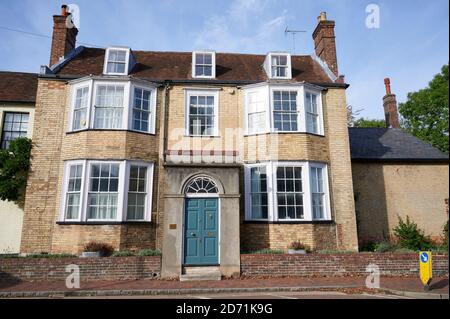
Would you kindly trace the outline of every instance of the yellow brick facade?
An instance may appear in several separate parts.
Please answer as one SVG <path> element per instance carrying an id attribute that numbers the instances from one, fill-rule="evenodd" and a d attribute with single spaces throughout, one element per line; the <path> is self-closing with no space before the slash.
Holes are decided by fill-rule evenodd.
<path id="1" fill-rule="evenodd" d="M 449 186 L 448 182 L 449 170 L 448 164 L 380 163 L 353 163 L 352 165 L 355 194 L 356 212 L 358 220 L 358 227 L 359 239 L 362 244 L 372 241 L 380 241 L 392 238 L 393 228 L 397 226 L 399 215 L 404 221 L 408 215 L 426 234 L 437 240 L 442 239 L 443 224 L 449 220 L 445 200 L 449 198 Z"/>
<path id="2" fill-rule="evenodd" d="M 252 136 L 244 136 L 244 119 L 243 90 L 235 86 L 217 86 L 219 97 L 219 136 L 207 138 L 185 136 L 185 88 L 194 88 L 187 85 L 174 85 L 168 89 L 167 99 L 163 87 L 158 88 L 155 135 L 124 131 L 90 130 L 78 132 L 68 132 L 69 107 L 70 103 L 69 85 L 65 81 L 39 79 L 36 109 L 36 129 L 33 136 L 32 166 L 28 184 L 21 252 L 47 251 L 79 253 L 88 241 L 93 240 L 110 242 L 117 250 L 137 250 L 145 248 L 161 248 L 164 224 L 164 191 L 166 182 L 163 149 L 166 142 L 168 151 L 220 151 L 233 152 L 236 163 L 241 165 L 246 162 L 276 160 L 316 161 L 328 164 L 332 222 L 324 224 L 315 223 L 297 224 L 259 224 L 244 223 L 243 185 L 240 185 L 241 244 L 243 248 L 268 248 L 285 249 L 293 240 L 301 240 L 313 248 L 357 250 L 357 242 L 346 115 L 345 88 L 331 88 L 323 92 L 324 136 L 301 133 L 289 134 L 263 134 Z M 102 159 L 115 160 L 134 159 L 154 162 L 152 223 L 144 224 L 94 225 L 62 225 L 57 223 L 59 219 L 63 181 L 64 161 L 78 159 Z M 254 149 L 259 145 L 268 146 L 262 153 Z M 164 129 L 168 132 L 167 142 L 162 138 Z M 164 111 L 169 120 L 164 123 Z"/>

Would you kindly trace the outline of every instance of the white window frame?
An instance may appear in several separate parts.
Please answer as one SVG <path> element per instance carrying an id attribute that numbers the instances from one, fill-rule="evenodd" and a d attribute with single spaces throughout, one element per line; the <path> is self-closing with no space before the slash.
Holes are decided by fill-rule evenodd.
<path id="1" fill-rule="evenodd" d="M 131 51 L 130 48 L 118 47 L 107 47 L 105 51 L 103 74 L 112 75 L 126 75 L 129 73 L 130 61 L 130 55 Z M 123 73 L 115 72 L 109 72 L 107 71 L 107 67 L 109 59 L 110 51 L 124 51 L 126 52 L 125 61 L 125 69 Z"/>
<path id="2" fill-rule="evenodd" d="M 129 160 L 124 161 L 112 160 L 74 160 L 72 161 L 65 161 L 64 166 L 63 183 L 61 200 L 59 221 L 64 222 L 76 222 L 85 223 L 93 222 L 97 223 L 120 222 L 135 222 L 144 221 L 151 222 L 154 171 L 154 163 L 150 162 Z M 94 164 L 119 164 L 119 177 L 118 190 L 117 213 L 115 219 L 88 219 L 88 200 L 90 177 L 92 166 Z M 140 220 L 127 220 L 127 207 L 128 189 L 130 165 L 137 165 L 147 167 L 146 185 L 147 195 L 146 205 L 144 215 L 144 219 Z M 68 187 L 68 182 L 70 174 L 70 165 L 82 165 L 82 176 L 80 200 L 80 210 L 77 219 L 67 219 L 65 214 L 66 210 L 67 193 Z"/>
<path id="3" fill-rule="evenodd" d="M 84 199 L 85 189 L 86 184 L 84 182 L 84 177 L 86 173 L 86 160 L 77 160 L 73 161 L 65 162 L 64 165 L 63 183 L 61 201 L 61 211 L 60 220 L 71 221 L 82 221 L 82 215 Z M 81 187 L 80 188 L 80 205 L 78 213 L 78 218 L 70 219 L 66 217 L 66 207 L 69 181 L 70 173 L 70 167 L 77 165 L 82 165 Z"/>
<path id="4" fill-rule="evenodd" d="M 267 55 L 265 65 L 266 72 L 267 74 L 270 79 L 292 79 L 292 66 L 291 57 L 290 53 L 282 52 L 271 52 Z M 287 60 L 286 71 L 286 76 L 276 76 L 272 71 L 272 57 L 274 56 L 286 56 Z"/>
<path id="5" fill-rule="evenodd" d="M 122 130 L 127 129 L 126 123 L 129 115 L 129 111 L 130 107 L 129 105 L 130 97 L 130 92 L 131 82 L 127 81 L 128 82 L 118 81 L 94 81 L 93 88 L 94 86 L 91 107 L 91 112 L 90 116 L 92 119 L 90 128 L 100 130 Z M 98 88 L 100 86 L 124 86 L 123 107 L 121 126 L 116 128 L 95 128 L 95 115 L 97 107 L 96 103 Z"/>
<path id="6" fill-rule="evenodd" d="M 270 125 L 271 117 L 268 113 L 270 109 L 269 105 L 270 103 L 270 97 L 268 93 L 264 92 L 264 88 L 257 88 L 244 91 L 244 104 L 245 114 L 244 119 L 245 135 L 253 135 L 262 134 L 267 132 Z M 249 94 L 260 94 L 265 96 L 264 101 L 265 123 L 264 127 L 257 131 L 250 131 L 249 122 L 248 120 L 249 116 Z"/>
<path id="7" fill-rule="evenodd" d="M 71 91 L 70 89 L 71 95 L 70 102 L 69 127 L 69 131 L 75 132 L 85 130 L 90 127 L 91 109 L 93 93 L 92 91 L 92 87 L 93 80 L 88 80 L 82 82 L 71 85 Z M 84 127 L 78 129 L 74 129 L 73 124 L 75 109 L 76 98 L 76 94 L 77 90 L 88 87 L 88 102 L 86 114 L 86 123 Z"/>
<path id="8" fill-rule="evenodd" d="M 323 184 L 324 198 L 323 197 L 324 205 L 324 209 L 323 218 L 319 219 L 313 219 L 312 216 L 312 191 L 310 192 L 311 212 L 311 218 L 314 220 L 330 220 L 331 218 L 331 211 L 329 186 L 328 169 L 328 165 L 327 165 L 323 163 L 314 162 L 310 162 L 309 169 L 309 176 L 311 173 L 311 168 L 321 168 L 323 173 L 322 177 L 324 185 Z M 310 178 L 310 186 L 312 190 L 312 178 Z"/>
<path id="9" fill-rule="evenodd" d="M 154 168 L 154 164 L 152 163 L 141 161 L 126 161 L 126 169 L 124 195 L 124 201 L 123 206 L 124 212 L 122 216 L 122 220 L 125 221 L 135 222 L 140 221 L 151 221 L 152 205 L 153 184 Z M 144 219 L 135 219 L 129 220 L 127 219 L 128 213 L 128 203 L 129 183 L 129 179 L 131 166 L 139 166 L 147 168 L 146 177 L 146 198 L 144 212 Z"/>
<path id="10" fill-rule="evenodd" d="M 204 89 L 198 88 L 193 89 L 189 88 L 185 88 L 185 136 L 194 137 L 219 137 L 219 119 L 220 121 L 219 112 L 219 89 L 215 89 L 207 88 Z M 190 96 L 214 96 L 214 129 L 212 135 L 194 135 L 190 134 L 189 125 L 190 107 L 189 109 L 190 103 Z"/>
<path id="11" fill-rule="evenodd" d="M 305 132 L 305 125 L 304 116 L 305 112 L 304 107 L 304 102 L 302 102 L 303 91 L 304 93 L 303 87 L 297 87 L 275 86 L 270 86 L 269 90 L 270 120 L 270 124 L 271 132 L 278 133 L 288 133 Z M 297 102 L 297 131 L 290 131 L 276 130 L 274 122 L 275 122 L 274 117 L 274 91 L 287 92 L 292 92 L 296 91 L 297 93 L 296 104 Z"/>
<path id="12" fill-rule="evenodd" d="M 151 87 L 139 84 L 133 84 L 132 82 L 130 90 L 129 97 L 130 98 L 129 103 L 128 126 L 129 130 L 137 132 L 145 132 L 141 130 L 137 130 L 133 128 L 133 122 L 134 118 L 133 117 L 135 87 L 136 88 L 144 90 L 149 91 L 151 95 L 149 105 L 149 109 L 150 115 L 148 129 L 146 133 L 155 134 L 156 118 L 157 89 L 155 87 Z"/>
<path id="13" fill-rule="evenodd" d="M 192 68 L 191 70 L 193 79 L 194 78 L 213 79 L 216 77 L 216 55 L 215 51 L 208 51 L 204 50 L 206 51 L 193 51 L 192 54 Z M 197 75 L 196 72 L 196 55 L 199 54 L 211 54 L 211 64 L 212 62 L 211 68 L 212 66 L 211 76 L 203 75 Z"/>
<path id="14" fill-rule="evenodd" d="M 272 165 L 265 163 L 258 163 L 256 164 L 244 165 L 244 178 L 245 200 L 245 219 L 253 221 L 272 221 L 274 216 L 274 212 L 273 197 L 271 193 L 271 190 L 273 182 L 273 178 Z M 268 200 L 268 215 L 267 219 L 256 219 L 252 218 L 251 197 L 251 169 L 260 167 L 265 167 L 266 169 L 267 194 Z"/>
<path id="15" fill-rule="evenodd" d="M 244 177 L 245 199 L 245 221 L 277 222 L 286 223 L 294 222 L 332 221 L 331 220 L 330 197 L 329 192 L 328 165 L 324 163 L 311 162 L 305 161 L 297 162 L 289 161 L 282 161 L 278 162 L 268 162 L 253 164 L 248 164 L 244 165 Z M 290 167 L 302 167 L 303 208 L 303 219 L 278 219 L 277 180 L 277 167 Z M 260 167 L 265 165 L 267 174 L 268 204 L 268 219 L 252 219 L 251 213 L 250 182 L 250 169 L 254 167 Z M 310 167 L 318 167 L 323 169 L 324 193 L 324 217 L 321 219 L 312 219 L 312 197 L 311 188 Z"/>
<path id="16" fill-rule="evenodd" d="M 121 81 L 115 80 L 95 79 L 89 78 L 89 79 L 75 82 L 71 84 L 70 110 L 68 127 L 68 132 L 74 132 L 92 129 L 101 130 L 125 130 L 144 133 L 155 134 L 156 128 L 156 117 L 157 95 L 157 87 L 150 83 L 141 83 L 141 82 L 125 80 Z M 124 86 L 124 97 L 122 118 L 122 122 L 120 128 L 95 128 L 95 106 L 97 90 L 99 85 L 120 85 Z M 132 121 L 134 97 L 134 88 L 140 88 L 151 92 L 151 96 L 149 108 L 150 114 L 148 131 L 137 130 L 133 129 Z M 73 128 L 73 122 L 75 106 L 76 92 L 78 88 L 89 87 L 89 93 L 87 113 L 86 127 L 75 130 Z"/>
<path id="17" fill-rule="evenodd" d="M 324 136 L 323 100 L 323 95 L 320 88 L 316 89 L 302 84 L 295 85 L 277 84 L 260 84 L 256 85 L 250 85 L 244 88 L 244 108 L 245 112 L 244 117 L 244 135 L 255 135 L 269 133 L 288 133 L 292 134 L 301 133 L 305 133 Z M 297 91 L 297 111 L 298 115 L 297 119 L 297 131 L 276 131 L 274 125 L 274 100 L 273 96 L 275 91 Z M 257 90 L 267 97 L 266 110 L 266 127 L 264 131 L 253 132 L 249 131 L 248 114 L 249 107 L 248 102 L 248 94 L 251 93 L 258 91 Z M 307 132 L 306 105 L 306 92 L 314 94 L 317 96 L 317 103 L 319 119 L 318 124 L 318 128 L 319 132 Z"/>
<path id="18" fill-rule="evenodd" d="M 306 88 L 304 89 L 303 100 L 303 105 L 302 110 L 303 108 L 304 116 L 305 132 L 312 134 L 320 135 L 324 135 L 323 111 L 322 102 L 323 97 L 320 91 L 311 90 L 311 89 Z M 306 94 L 309 94 L 307 93 L 311 94 L 316 95 L 318 120 L 318 132 L 311 132 L 307 131 L 308 125 L 307 126 L 306 105 Z"/>

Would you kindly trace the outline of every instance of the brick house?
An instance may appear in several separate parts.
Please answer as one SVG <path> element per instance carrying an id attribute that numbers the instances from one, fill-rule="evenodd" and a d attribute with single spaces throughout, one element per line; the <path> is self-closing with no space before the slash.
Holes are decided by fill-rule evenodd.
<path id="1" fill-rule="evenodd" d="M 63 6 L 61 15 L 55 15 L 52 45 L 49 67 L 44 66 L 38 80 L 31 169 L 27 189 L 21 247 L 23 253 L 43 251 L 79 253 L 90 240 L 108 242 L 118 250 L 160 249 L 162 253 L 162 277 L 179 277 L 189 266 L 216 265 L 222 275 L 229 276 L 240 272 L 240 251 L 266 248 L 286 249 L 291 242 L 300 241 L 315 249 L 359 250 L 346 107 L 346 85 L 338 70 L 333 21 L 328 20 L 325 13 L 320 14 L 313 36 L 316 54 L 304 56 L 272 51 L 265 55 L 218 53 L 213 51 L 173 52 L 134 51 L 127 47 L 90 48 L 76 45 L 77 28 L 66 28 L 66 19 L 70 19 Z"/>
<path id="2" fill-rule="evenodd" d="M 398 223 L 398 216 L 405 220 L 407 216 L 436 241 L 442 240 L 443 226 L 448 220 L 449 172 L 449 156 L 428 144 L 401 130 L 399 125 L 396 96 L 391 91 L 390 80 L 385 78 L 386 94 L 383 98 L 383 105 L 385 112 L 386 128 L 349 128 L 352 169 L 359 242 L 361 246 L 369 242 L 376 242 L 389 240 L 393 229 Z"/>
<path id="3" fill-rule="evenodd" d="M 17 72 L 0 71 L 0 149 L 4 149 L 8 148 L 10 141 L 18 137 L 32 137 L 33 125 L 34 109 L 37 85 L 37 74 Z M 18 253 L 20 250 L 20 245 L 23 217 L 23 210 L 13 202 L 0 200 L 0 254 L 5 253 Z"/>

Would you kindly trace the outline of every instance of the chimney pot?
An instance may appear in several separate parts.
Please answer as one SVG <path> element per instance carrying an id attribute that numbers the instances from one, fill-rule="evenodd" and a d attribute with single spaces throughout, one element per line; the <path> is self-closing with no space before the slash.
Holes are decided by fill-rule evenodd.
<path id="1" fill-rule="evenodd" d="M 386 91 L 386 95 L 388 95 L 392 94 L 391 91 L 390 83 L 390 79 L 389 78 L 385 78 L 384 80 Z"/>
<path id="2" fill-rule="evenodd" d="M 318 18 L 319 21 L 326 21 L 327 19 L 327 13 L 325 12 L 321 12 Z"/>
<path id="3" fill-rule="evenodd" d="M 70 13 L 67 12 L 67 5 L 62 5 L 61 8 L 61 14 L 62 16 L 66 16 Z"/>

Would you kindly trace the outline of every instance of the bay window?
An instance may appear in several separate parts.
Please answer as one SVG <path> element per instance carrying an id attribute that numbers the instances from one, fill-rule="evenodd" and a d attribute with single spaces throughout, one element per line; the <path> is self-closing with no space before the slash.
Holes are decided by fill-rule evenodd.
<path id="1" fill-rule="evenodd" d="M 149 83 L 145 83 L 142 81 L 107 79 L 99 77 L 77 80 L 72 83 L 72 95 L 71 118 L 69 127 L 69 131 L 77 131 L 89 129 L 108 130 L 129 130 L 153 134 L 155 133 L 156 95 L 156 87 Z"/>
<path id="2" fill-rule="evenodd" d="M 245 165 L 244 171 L 245 179 L 245 218 L 249 221 L 288 222 L 304 221 L 327 220 L 331 219 L 329 199 L 327 166 L 326 164 L 311 162 L 267 162 L 265 163 L 251 164 Z"/>
<path id="3" fill-rule="evenodd" d="M 320 135 L 324 135 L 322 104 L 322 98 L 320 88 L 302 84 L 257 84 L 244 87 L 245 119 L 245 128 L 246 134 L 277 133 L 308 133 Z"/>
<path id="4" fill-rule="evenodd" d="M 151 221 L 151 209 L 153 173 L 153 163 L 134 161 L 116 161 L 80 160 L 66 162 L 65 168 L 63 190 L 61 213 L 60 221 L 94 222 Z"/>

